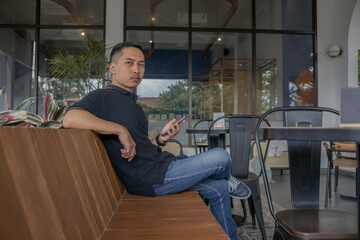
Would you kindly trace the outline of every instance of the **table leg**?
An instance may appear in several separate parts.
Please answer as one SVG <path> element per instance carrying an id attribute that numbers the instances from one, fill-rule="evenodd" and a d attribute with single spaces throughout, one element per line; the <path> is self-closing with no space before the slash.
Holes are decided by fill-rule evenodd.
<path id="1" fill-rule="evenodd" d="M 224 149 L 226 149 L 226 134 L 219 134 L 218 146 Z"/>

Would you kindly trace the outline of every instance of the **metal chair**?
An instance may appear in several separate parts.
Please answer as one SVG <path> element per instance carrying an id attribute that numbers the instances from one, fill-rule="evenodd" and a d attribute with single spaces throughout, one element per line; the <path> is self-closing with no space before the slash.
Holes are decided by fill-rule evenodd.
<path id="1" fill-rule="evenodd" d="M 269 110 L 262 115 L 257 124 L 255 132 L 261 167 L 264 175 L 264 185 L 271 214 L 275 221 L 275 229 L 273 239 L 357 239 L 357 219 L 356 215 L 344 212 L 325 209 L 319 209 L 319 191 L 320 169 L 320 158 L 321 142 L 288 141 L 288 148 L 290 168 L 290 181 L 292 209 L 274 212 L 269 184 L 266 174 L 264 162 L 264 156 L 260 145 L 261 135 L 261 123 L 271 114 L 282 113 L 284 126 L 291 127 L 321 127 L 324 113 L 333 114 L 337 117 L 340 113 L 335 109 L 316 107 L 280 107 Z"/>
<path id="2" fill-rule="evenodd" d="M 230 153 L 232 160 L 232 167 L 231 171 L 233 176 L 247 184 L 251 190 L 251 195 L 248 200 L 253 226 L 255 226 L 255 215 L 258 222 L 259 228 L 262 234 L 262 238 L 266 239 L 265 229 L 262 211 L 261 196 L 259 182 L 259 178 L 256 174 L 249 172 L 249 166 L 251 147 L 251 140 L 253 139 L 256 120 L 260 117 L 253 115 L 232 115 L 228 116 L 223 116 L 214 120 L 209 127 L 208 136 L 210 142 L 215 137 L 211 136 L 211 129 L 215 123 L 222 119 L 228 119 L 230 142 Z M 244 211 L 244 218 L 246 218 L 246 208 L 243 200 L 241 201 Z M 209 141 L 209 146 L 211 145 Z"/>
<path id="3" fill-rule="evenodd" d="M 195 149 L 195 153 L 197 154 L 206 151 L 206 150 L 208 147 L 208 141 L 207 139 L 203 139 L 200 141 L 197 140 L 199 133 L 197 136 L 194 132 L 193 134 L 193 138 Z M 193 128 L 195 129 L 198 127 L 205 125 L 205 128 L 208 128 L 212 121 L 212 119 L 206 119 L 202 120 L 199 120 L 199 121 L 195 123 Z M 204 135 L 202 134 L 201 134 L 202 136 Z M 205 134 L 204 136 L 206 137 Z"/>
<path id="4" fill-rule="evenodd" d="M 325 148 L 328 160 L 327 173 L 326 185 L 325 198 L 325 207 L 328 207 L 328 202 L 331 197 L 331 193 L 332 189 L 331 184 L 331 169 L 335 167 L 334 192 L 337 192 L 338 182 L 338 177 L 339 167 L 357 168 L 357 163 L 355 155 L 356 151 L 356 147 L 355 143 L 351 142 L 331 142 L 329 143 L 323 143 L 324 148 Z M 341 197 L 345 197 L 349 198 L 356 199 L 356 197 L 348 196 L 340 194 Z M 334 160 L 334 153 L 336 157 Z M 350 154 L 352 153 L 352 156 L 348 155 Z"/>
<path id="5" fill-rule="evenodd" d="M 165 151 L 169 152 L 178 157 L 186 157 L 183 152 L 183 148 L 181 143 L 178 140 L 174 139 L 170 139 L 165 146 L 162 146 L 162 151 Z"/>

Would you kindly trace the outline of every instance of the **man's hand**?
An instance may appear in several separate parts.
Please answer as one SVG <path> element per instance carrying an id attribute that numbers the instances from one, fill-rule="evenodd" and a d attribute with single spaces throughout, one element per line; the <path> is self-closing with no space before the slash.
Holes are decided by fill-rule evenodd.
<path id="1" fill-rule="evenodd" d="M 181 128 L 181 127 L 185 121 L 185 119 L 183 122 L 179 123 L 174 126 L 173 125 L 176 121 L 176 119 L 172 119 L 170 122 L 165 125 L 161 132 L 168 130 L 165 135 L 159 135 L 159 141 L 162 143 L 164 143 L 170 139 L 171 139 L 176 136 L 179 132 Z"/>
<path id="2" fill-rule="evenodd" d="M 124 127 L 123 126 L 119 134 L 118 135 L 120 142 L 123 146 L 123 149 L 120 150 L 122 154 L 121 156 L 126 159 L 127 159 L 129 163 L 134 157 L 136 154 L 136 143 L 135 143 L 127 129 Z"/>

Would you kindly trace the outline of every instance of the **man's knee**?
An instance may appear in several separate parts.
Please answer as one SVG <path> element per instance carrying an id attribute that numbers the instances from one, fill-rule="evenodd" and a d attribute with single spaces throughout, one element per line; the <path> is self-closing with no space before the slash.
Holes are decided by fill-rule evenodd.
<path id="1" fill-rule="evenodd" d="M 216 149 L 211 149 L 211 155 L 212 159 L 221 163 L 222 165 L 227 166 L 231 166 L 231 158 L 227 151 L 222 148 L 214 148 Z"/>
<path id="2" fill-rule="evenodd" d="M 226 180 L 224 179 L 220 179 L 218 180 L 213 180 L 210 184 L 213 189 L 215 194 L 216 194 L 217 198 L 221 199 L 225 199 L 229 198 L 228 184 Z"/>

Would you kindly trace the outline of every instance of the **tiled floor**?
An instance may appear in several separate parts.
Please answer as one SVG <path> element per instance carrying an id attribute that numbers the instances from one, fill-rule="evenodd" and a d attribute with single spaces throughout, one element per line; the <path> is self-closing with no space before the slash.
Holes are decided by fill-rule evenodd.
<path id="1" fill-rule="evenodd" d="M 283 175 L 280 175 L 280 170 L 274 170 L 272 171 L 274 183 L 270 184 L 271 192 L 274 203 L 275 202 L 286 208 L 290 208 L 291 206 L 290 187 L 290 179 L 286 170 Z M 329 205 L 328 209 L 342 210 L 353 213 L 357 208 L 357 204 L 356 200 L 346 198 L 342 198 L 337 194 L 333 192 L 334 190 L 332 189 L 332 197 L 329 201 Z M 347 195 L 355 195 L 355 178 L 350 176 L 340 175 L 339 177 L 338 192 L 343 193 Z M 325 194 L 325 189 L 326 175 L 321 173 L 320 182 L 320 208 L 324 208 Z M 263 186 L 262 187 L 262 193 L 265 194 Z"/>

